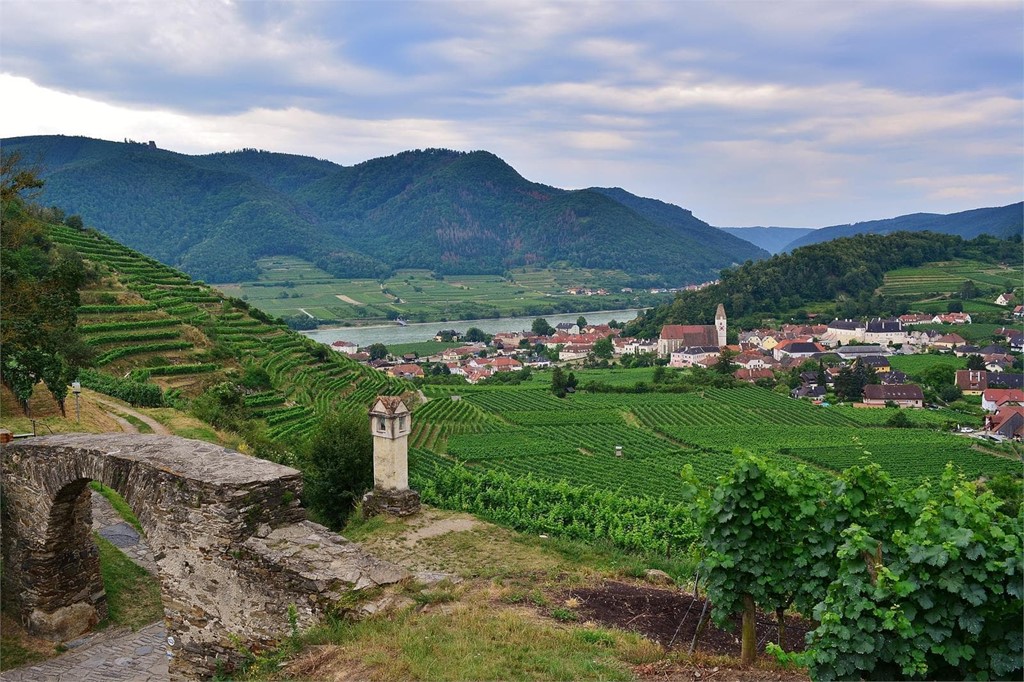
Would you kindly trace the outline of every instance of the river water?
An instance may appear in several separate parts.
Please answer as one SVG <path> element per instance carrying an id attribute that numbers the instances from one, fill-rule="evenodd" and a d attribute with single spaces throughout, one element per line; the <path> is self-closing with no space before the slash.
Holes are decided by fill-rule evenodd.
<path id="1" fill-rule="evenodd" d="M 431 340 L 440 329 L 454 329 L 464 333 L 469 327 L 476 327 L 490 334 L 501 332 L 529 330 L 536 316 L 420 323 L 403 326 L 395 324 L 384 326 L 350 327 L 302 331 L 301 333 L 317 341 L 327 344 L 340 340 L 352 342 L 363 348 L 377 342 L 385 345 L 413 343 Z M 612 320 L 624 322 L 634 319 L 642 309 L 621 310 L 549 315 L 542 316 L 552 326 L 564 322 L 574 322 L 582 315 L 590 324 L 604 324 Z"/>

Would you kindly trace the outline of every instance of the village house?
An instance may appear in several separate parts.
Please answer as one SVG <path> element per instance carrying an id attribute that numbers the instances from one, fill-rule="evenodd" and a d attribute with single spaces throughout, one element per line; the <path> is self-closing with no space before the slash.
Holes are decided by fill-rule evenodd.
<path id="1" fill-rule="evenodd" d="M 956 347 L 953 351 L 953 354 L 957 357 L 966 357 L 970 355 L 980 355 L 981 350 L 978 346 L 970 344 L 965 344 L 965 345 Z"/>
<path id="2" fill-rule="evenodd" d="M 981 395 L 987 389 L 988 379 L 988 372 L 981 370 L 957 370 L 956 374 L 955 383 L 964 395 Z"/>
<path id="3" fill-rule="evenodd" d="M 837 319 L 830 323 L 827 327 L 825 332 L 820 336 L 822 343 L 829 346 L 844 345 L 854 341 L 860 342 L 864 341 L 865 326 L 861 321 L 849 319 L 841 320 Z"/>
<path id="4" fill-rule="evenodd" d="M 920 386 L 913 384 L 894 385 L 870 384 L 863 388 L 863 404 L 867 406 L 883 406 L 887 403 L 894 403 L 902 408 L 923 408 L 924 395 Z"/>
<path id="5" fill-rule="evenodd" d="M 904 327 L 909 325 L 928 324 L 934 323 L 936 317 L 930 314 L 916 313 L 908 314 L 902 315 L 897 318 Z"/>
<path id="6" fill-rule="evenodd" d="M 475 344 L 477 345 L 462 346 L 448 349 L 442 352 L 441 357 L 446 362 L 454 362 L 476 355 L 486 347 L 482 344 Z"/>
<path id="7" fill-rule="evenodd" d="M 592 344 L 565 344 L 559 352 L 559 361 L 568 361 L 584 359 L 588 356 L 592 349 Z"/>
<path id="8" fill-rule="evenodd" d="M 493 335 L 491 344 L 496 347 L 501 346 L 506 349 L 510 349 L 517 348 L 522 340 L 526 340 L 527 336 L 525 332 L 500 332 Z"/>
<path id="9" fill-rule="evenodd" d="M 894 345 L 899 344 L 908 343 L 910 338 L 898 319 L 886 319 L 876 318 L 869 321 L 866 326 L 863 336 L 863 342 L 871 344 Z"/>
<path id="10" fill-rule="evenodd" d="M 985 429 L 988 433 L 1019 441 L 1024 437 L 1024 407 L 1017 405 L 1001 407 L 994 415 L 986 415 L 985 420 Z"/>
<path id="11" fill-rule="evenodd" d="M 732 375 L 738 380 L 753 383 L 759 380 L 774 380 L 774 374 L 772 370 L 768 369 L 752 369 L 742 368 L 735 371 Z"/>
<path id="12" fill-rule="evenodd" d="M 399 364 L 387 368 L 385 372 L 394 377 L 410 379 L 415 378 L 422 378 L 424 374 L 422 367 L 416 364 Z"/>
<path id="13" fill-rule="evenodd" d="M 988 412 L 996 412 L 1001 407 L 1009 405 L 1019 405 L 1024 404 L 1024 391 L 1018 388 L 987 388 L 982 395 L 982 409 Z"/>
<path id="14" fill-rule="evenodd" d="M 1007 306 L 1014 302 L 1015 298 L 1014 294 L 1011 292 L 1006 292 L 1001 294 L 995 299 L 994 304 L 1002 306 Z"/>
<path id="15" fill-rule="evenodd" d="M 1024 330 L 1017 328 L 1010 328 L 1002 327 L 994 331 L 993 336 L 1002 336 L 1006 338 L 1011 351 L 1016 352 L 1020 352 L 1024 351 Z"/>
<path id="16" fill-rule="evenodd" d="M 944 335 L 932 341 L 932 345 L 937 348 L 944 349 L 952 349 L 966 344 L 966 340 L 958 334 L 953 333 L 951 334 Z"/>
<path id="17" fill-rule="evenodd" d="M 357 344 L 347 341 L 339 340 L 331 343 L 330 346 L 333 350 L 349 355 L 357 353 L 359 349 Z"/>
<path id="18" fill-rule="evenodd" d="M 764 355 L 763 353 L 756 351 L 745 351 L 732 358 L 732 362 L 745 369 L 770 369 L 778 366 L 778 362 L 773 357 Z"/>
<path id="19" fill-rule="evenodd" d="M 858 358 L 855 362 L 857 364 L 868 368 L 877 373 L 883 373 L 891 371 L 891 365 L 886 357 L 879 355 L 867 355 Z"/>
<path id="20" fill-rule="evenodd" d="M 623 349 L 623 354 L 631 354 L 656 353 L 658 349 L 658 344 L 656 340 L 642 339 L 632 339 L 627 341 Z"/>
<path id="21" fill-rule="evenodd" d="M 716 313 L 714 325 L 666 325 L 662 327 L 658 342 L 658 356 L 665 358 L 670 357 L 671 353 L 690 346 L 710 346 L 721 347 L 726 345 L 727 329 L 726 313 L 723 305 L 719 304 Z"/>
<path id="22" fill-rule="evenodd" d="M 972 320 L 969 314 L 961 312 L 955 313 L 949 313 L 936 315 L 933 319 L 933 322 L 945 324 L 971 324 Z"/>
<path id="23" fill-rule="evenodd" d="M 1024 317 L 1024 305 L 1018 305 L 1014 307 L 1012 315 L 1015 317 L 1018 318 Z"/>
<path id="24" fill-rule="evenodd" d="M 815 342 L 806 341 L 786 340 L 777 345 L 773 351 L 773 357 L 780 361 L 784 358 L 807 358 L 825 352 L 825 348 Z"/>
<path id="25" fill-rule="evenodd" d="M 883 372 L 878 375 L 881 384 L 895 385 L 906 384 L 908 377 L 907 373 L 897 370 L 887 372 Z"/>
<path id="26" fill-rule="evenodd" d="M 671 353 L 669 367 L 689 367 L 702 361 L 709 357 L 713 357 L 717 358 L 720 354 L 720 348 L 713 346 L 691 346 Z"/>
<path id="27" fill-rule="evenodd" d="M 567 323 L 560 323 L 555 326 L 556 334 L 575 335 L 580 334 L 580 328 L 578 324 L 566 322 Z"/>

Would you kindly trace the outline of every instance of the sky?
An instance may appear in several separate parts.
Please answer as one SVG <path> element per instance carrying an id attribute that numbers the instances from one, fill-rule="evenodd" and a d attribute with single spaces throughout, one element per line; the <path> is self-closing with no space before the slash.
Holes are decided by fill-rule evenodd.
<path id="1" fill-rule="evenodd" d="M 434 147 L 494 152 L 529 180 L 567 189 L 609 185 L 682 206 L 713 225 L 817 227 L 922 212 L 944 213 L 1019 202 L 1024 194 L 1024 2 L 976 0 L 885 1 L 689 0 L 646 2 L 467 0 L 269 2 L 216 0 L 0 1 L 0 137 L 40 134 L 82 135 L 111 140 L 153 140 L 162 148 L 190 154 L 251 148 L 313 156 L 348 165 L 406 150 Z"/>

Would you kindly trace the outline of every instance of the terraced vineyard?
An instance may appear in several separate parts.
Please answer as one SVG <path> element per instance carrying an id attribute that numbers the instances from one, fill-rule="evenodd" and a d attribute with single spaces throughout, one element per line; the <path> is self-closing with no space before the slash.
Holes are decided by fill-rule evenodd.
<path id="1" fill-rule="evenodd" d="M 100 270 L 101 283 L 82 292 L 83 304 L 79 309 L 79 327 L 85 342 L 96 350 L 95 365 L 106 374 L 150 381 L 169 391 L 192 397 L 212 385 L 237 375 L 246 365 L 260 366 L 268 372 L 274 389 L 247 396 L 246 403 L 256 417 L 266 420 L 269 436 L 291 448 L 308 435 L 324 413 L 334 410 L 365 410 L 376 395 L 406 391 L 410 385 L 353 362 L 341 354 L 321 351 L 322 347 L 264 316 L 251 314 L 246 305 L 223 297 L 212 289 L 171 268 L 93 232 L 80 232 L 60 225 L 51 228 L 53 240 L 72 247 Z"/>

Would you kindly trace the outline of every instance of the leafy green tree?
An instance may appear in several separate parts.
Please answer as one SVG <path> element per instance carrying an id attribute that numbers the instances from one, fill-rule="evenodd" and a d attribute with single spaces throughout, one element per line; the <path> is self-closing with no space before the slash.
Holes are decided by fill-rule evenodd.
<path id="1" fill-rule="evenodd" d="M 543 318 L 539 317 L 533 320 L 531 327 L 531 331 L 535 334 L 544 336 L 548 336 L 554 333 L 555 329 Z"/>
<path id="2" fill-rule="evenodd" d="M 343 525 L 364 493 L 373 488 L 373 449 L 372 438 L 366 418 L 360 413 L 335 413 L 323 419 L 312 436 L 304 460 L 304 485 L 303 502 L 316 518 L 332 529 L 339 530 Z"/>
<path id="3" fill-rule="evenodd" d="M 610 336 L 597 340 L 593 345 L 592 350 L 593 355 L 598 358 L 609 359 L 614 356 L 614 348 L 611 335 Z"/>
<path id="4" fill-rule="evenodd" d="M 964 281 L 959 290 L 960 298 L 966 300 L 976 298 L 979 294 L 976 285 L 972 280 L 969 279 Z"/>
<path id="5" fill-rule="evenodd" d="M 470 327 L 466 332 L 463 338 L 467 341 L 476 343 L 479 342 L 489 342 L 491 337 L 480 329 L 476 327 Z"/>
<path id="6" fill-rule="evenodd" d="M 714 371 L 720 374 L 726 375 L 730 375 L 738 368 L 731 360 L 736 354 L 735 352 L 729 349 L 722 349 L 719 356 L 718 360 L 714 366 Z"/>
<path id="7" fill-rule="evenodd" d="M 974 370 L 984 370 L 986 365 L 982 356 L 976 354 L 972 354 L 967 357 L 967 369 Z"/>
<path id="8" fill-rule="evenodd" d="M 378 360 L 385 359 L 389 353 L 387 348 L 384 344 L 378 343 L 368 346 L 368 352 L 371 360 Z"/>
<path id="9" fill-rule="evenodd" d="M 950 301 L 947 305 L 947 312 L 952 313 L 959 313 L 963 312 L 964 307 L 962 301 Z"/>
<path id="10" fill-rule="evenodd" d="M 577 318 L 576 323 L 578 327 L 582 330 L 586 325 L 587 327 L 587 321 L 585 317 L 581 315 Z"/>
<path id="11" fill-rule="evenodd" d="M 552 373 L 551 390 L 554 395 L 560 398 L 564 398 L 567 393 L 567 379 L 563 370 L 559 367 L 555 367 Z"/>

